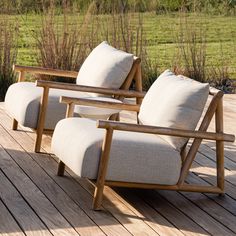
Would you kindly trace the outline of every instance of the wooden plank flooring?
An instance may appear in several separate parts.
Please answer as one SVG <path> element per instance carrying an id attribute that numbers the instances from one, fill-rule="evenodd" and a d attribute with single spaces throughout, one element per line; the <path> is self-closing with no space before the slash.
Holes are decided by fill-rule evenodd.
<path id="1" fill-rule="evenodd" d="M 4 104 L 0 102 L 0 235 L 112 235 L 156 235 L 167 236 L 175 235 L 179 236 L 188 235 L 236 235 L 236 144 L 226 144 L 225 152 L 226 194 L 223 198 L 212 194 L 188 193 L 166 191 L 142 190 L 119 188 L 113 189 L 106 187 L 102 212 L 96 212 L 91 209 L 93 190 L 93 186 L 85 180 L 77 177 L 68 169 L 64 178 L 56 176 L 57 160 L 50 152 L 50 136 L 44 136 L 42 147 L 45 154 L 37 154 L 33 152 L 35 134 L 22 126 L 18 131 L 11 131 L 11 118 L 4 112 Z M 192 168 L 192 172 L 187 179 L 188 183 L 203 184 L 212 184 L 216 183 L 215 174 L 215 143 L 206 141 L 201 146 Z M 236 134 L 236 95 L 225 95 L 224 109 L 225 113 L 225 132 Z M 123 118 L 132 122 L 132 114 L 123 113 Z M 213 121 L 210 130 L 215 125 Z"/>

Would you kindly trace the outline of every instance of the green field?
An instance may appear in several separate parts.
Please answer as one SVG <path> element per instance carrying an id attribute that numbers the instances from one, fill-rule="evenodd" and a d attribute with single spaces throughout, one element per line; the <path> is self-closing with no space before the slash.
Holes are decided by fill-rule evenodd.
<path id="1" fill-rule="evenodd" d="M 189 29 L 195 29 L 197 34 L 200 30 L 204 31 L 204 37 L 206 37 L 206 65 L 209 67 L 220 67 L 224 66 L 229 72 L 232 78 L 236 79 L 236 17 L 219 16 L 199 14 L 198 15 L 191 13 L 186 18 Z M 179 33 L 180 23 L 180 17 L 178 13 L 167 14 L 163 15 L 157 15 L 154 13 L 143 13 L 144 31 L 146 40 L 148 57 L 153 61 L 157 63 L 160 70 L 167 68 L 172 67 L 174 62 L 179 60 L 176 39 Z M 41 26 L 41 19 L 39 15 L 23 15 L 21 16 L 16 16 L 20 26 L 19 49 L 17 61 L 18 64 L 29 65 L 37 65 L 36 56 L 36 52 L 35 41 L 33 36 L 35 31 Z M 62 22 L 62 17 L 58 16 L 58 22 Z M 74 22 L 76 16 L 71 16 Z M 78 17 L 78 21 L 82 20 Z M 101 15 L 101 21 L 103 18 Z M 134 24 L 136 22 L 134 18 Z"/>

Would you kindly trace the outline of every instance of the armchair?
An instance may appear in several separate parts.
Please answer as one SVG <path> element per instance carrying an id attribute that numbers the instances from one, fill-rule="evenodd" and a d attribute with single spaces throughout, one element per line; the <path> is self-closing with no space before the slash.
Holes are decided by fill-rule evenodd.
<path id="1" fill-rule="evenodd" d="M 92 51 L 83 64 L 79 72 L 71 71 L 67 71 L 37 67 L 24 66 L 14 65 L 15 71 L 19 73 L 18 83 L 11 85 L 8 90 L 5 99 L 5 107 L 7 112 L 13 119 L 12 129 L 17 130 L 18 123 L 22 125 L 30 128 L 36 131 L 35 152 L 39 152 L 43 133 L 53 130 L 57 122 L 65 117 L 66 110 L 66 106 L 59 103 L 60 96 L 81 97 L 85 97 L 108 96 L 122 100 L 123 96 L 116 96 L 116 89 L 129 90 L 133 80 L 135 83 L 135 89 L 142 92 L 141 64 L 141 60 L 133 55 L 116 49 L 112 47 L 105 42 L 103 42 Z M 25 82 L 25 73 L 58 76 L 73 78 L 76 80 L 76 84 L 62 83 L 47 81 L 37 81 L 36 84 L 32 82 Z M 137 103 L 140 103 L 140 99 L 137 99 Z"/>
<path id="2" fill-rule="evenodd" d="M 165 71 L 155 82 L 144 97 L 142 105 L 116 104 L 110 102 L 90 101 L 86 99 L 62 97 L 61 102 L 68 104 L 67 119 L 62 120 L 56 125 L 52 140 L 52 151 L 60 160 L 58 168 L 58 175 L 62 176 L 66 165 L 79 176 L 95 181 L 95 187 L 93 209 L 99 210 L 102 203 L 104 185 L 137 188 L 149 188 L 182 191 L 215 193 L 224 194 L 224 141 L 233 142 L 236 138 L 232 135 L 223 133 L 223 92 L 213 89 L 209 89 L 209 84 L 202 84 L 181 76 L 176 76 L 169 71 Z M 186 184 L 185 181 L 200 145 L 203 139 L 216 140 L 217 178 L 217 186 L 208 186 Z M 100 120 L 96 122 L 86 119 L 69 117 L 75 104 L 83 104 L 101 107 L 115 107 L 121 109 L 139 112 L 139 124 L 131 124 L 113 121 Z M 195 131 L 209 95 L 213 97 L 200 123 L 199 129 Z M 207 132 L 208 127 L 214 115 L 216 120 L 216 132 Z M 187 152 L 186 146 L 190 138 L 194 139 Z"/>

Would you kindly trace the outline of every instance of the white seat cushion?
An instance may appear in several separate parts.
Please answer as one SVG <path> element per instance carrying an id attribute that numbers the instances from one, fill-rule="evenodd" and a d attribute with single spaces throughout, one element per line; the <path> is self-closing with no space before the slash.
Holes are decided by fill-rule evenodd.
<path id="1" fill-rule="evenodd" d="M 10 86 L 7 92 L 5 99 L 5 107 L 10 116 L 14 118 L 22 125 L 31 128 L 36 129 L 37 127 L 40 105 L 40 100 L 42 95 L 43 89 L 40 87 L 36 87 L 35 83 L 27 82 L 19 82 L 21 83 L 16 83 Z M 66 105 L 59 103 L 60 96 L 85 97 L 89 94 L 73 91 L 50 89 L 48 105 L 45 124 L 45 129 L 54 129 L 57 122 L 65 117 L 66 111 Z"/>
<path id="2" fill-rule="evenodd" d="M 164 184 L 176 184 L 180 175 L 181 163 L 181 158 L 178 152 L 173 148 L 167 142 L 156 135 L 132 132 L 114 131 L 109 163 L 106 180 L 130 182 Z M 52 139 L 52 150 L 55 155 L 80 177 L 85 177 L 91 179 L 97 179 L 102 143 L 104 136 L 105 130 L 96 128 L 96 123 L 95 121 L 83 118 L 69 118 L 59 121 L 56 127 Z"/>
<path id="3" fill-rule="evenodd" d="M 77 79 L 77 84 L 82 85 L 98 87 L 112 88 L 117 89 L 121 87 L 131 69 L 133 62 L 133 55 L 114 48 L 107 44 L 107 42 L 103 42 L 97 46 L 90 54 L 86 59 L 82 65 L 79 71 Z M 90 94 L 95 96 L 96 94 Z"/>
<path id="4" fill-rule="evenodd" d="M 141 106 L 139 116 L 139 120 L 142 124 L 166 127 L 189 130 L 194 130 L 196 127 L 205 106 L 209 92 L 209 84 L 204 84 L 182 76 L 177 76 L 167 69 L 165 72 L 160 75 L 150 88 L 145 96 Z M 161 136 L 179 151 L 187 141 L 189 139 L 167 136 Z"/>

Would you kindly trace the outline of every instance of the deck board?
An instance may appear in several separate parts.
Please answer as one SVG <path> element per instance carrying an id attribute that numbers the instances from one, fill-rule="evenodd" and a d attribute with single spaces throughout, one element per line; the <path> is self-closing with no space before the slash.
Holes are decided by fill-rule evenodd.
<path id="1" fill-rule="evenodd" d="M 7 236 L 10 235 L 20 236 L 24 236 L 25 235 L 23 232 L 23 231 L 15 220 L 13 216 L 11 214 L 8 208 L 4 205 L 2 201 L 0 199 L 0 211 L 1 209 L 0 220 L 1 224 L 0 225 L 0 234 L 3 235 Z M 2 181 L 2 178 L 1 179 Z"/>
<path id="2" fill-rule="evenodd" d="M 4 111 L 3 103 L 0 103 L 0 224 L 0 235 L 106 235 L 180 235 L 236 235 L 236 144 L 225 143 L 225 171 L 226 177 L 225 186 L 226 192 L 225 197 L 219 197 L 213 194 L 183 193 L 167 191 L 141 190 L 118 188 L 105 188 L 105 198 L 102 212 L 96 212 L 91 209 L 93 192 L 94 188 L 87 180 L 78 178 L 68 168 L 64 178 L 56 176 L 57 158 L 50 153 L 50 136 L 44 135 L 42 149 L 45 154 L 37 154 L 33 152 L 35 134 L 26 128 L 22 127 L 17 131 L 11 131 L 11 119 Z M 216 183 L 215 172 L 215 143 L 210 141 L 204 141 L 200 148 L 195 162 L 192 167 L 192 172 L 187 178 L 188 183 L 207 184 L 212 184 Z M 224 105 L 225 117 L 225 132 L 236 134 L 236 95 L 226 95 Z M 122 116 L 131 123 L 134 116 L 126 112 Z M 214 129 L 214 122 L 211 123 L 210 130 Z"/>

